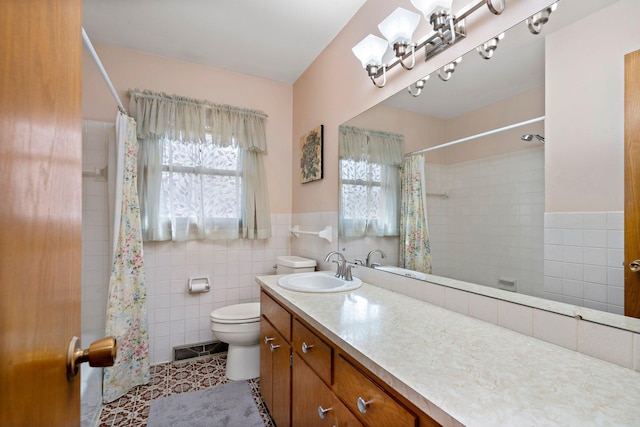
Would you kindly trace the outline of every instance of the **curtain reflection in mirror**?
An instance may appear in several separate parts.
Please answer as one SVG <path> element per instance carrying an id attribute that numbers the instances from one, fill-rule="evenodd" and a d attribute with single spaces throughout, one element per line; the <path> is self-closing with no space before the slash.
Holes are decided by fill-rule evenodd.
<path id="1" fill-rule="evenodd" d="M 339 158 L 340 162 L 340 205 L 339 232 L 340 236 L 354 237 L 377 236 L 398 236 L 400 188 L 400 169 L 402 165 L 404 137 L 401 135 L 341 125 L 340 130 Z"/>
<path id="2" fill-rule="evenodd" d="M 430 274 L 432 269 L 427 217 L 425 169 L 425 160 L 423 155 L 405 156 L 402 178 L 402 204 L 401 209 L 402 213 L 400 227 L 401 231 L 400 238 L 400 265 L 407 269 Z"/>

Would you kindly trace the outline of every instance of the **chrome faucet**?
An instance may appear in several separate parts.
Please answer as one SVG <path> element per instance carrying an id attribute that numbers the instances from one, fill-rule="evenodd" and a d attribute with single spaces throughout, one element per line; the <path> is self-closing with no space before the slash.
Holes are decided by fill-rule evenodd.
<path id="1" fill-rule="evenodd" d="M 344 256 L 340 252 L 334 251 L 329 252 L 323 261 L 328 262 L 333 255 L 337 255 L 338 260 L 333 260 L 337 265 L 335 277 L 343 279 L 347 281 L 353 281 L 352 272 L 352 268 L 357 268 L 354 264 L 347 262 Z"/>
<path id="2" fill-rule="evenodd" d="M 382 250 L 378 249 L 374 249 L 367 254 L 366 261 L 366 266 L 369 267 L 373 267 L 381 265 L 378 263 L 371 263 L 371 256 L 377 252 L 381 255 L 381 258 L 386 258 L 386 255 Z"/>
<path id="3" fill-rule="evenodd" d="M 346 264 L 346 260 L 342 253 L 335 251 L 330 251 L 326 256 L 324 260 L 327 263 L 333 255 L 337 255 L 339 260 L 332 260 L 337 264 L 337 268 L 335 276 L 339 278 L 344 278 L 345 274 Z"/>

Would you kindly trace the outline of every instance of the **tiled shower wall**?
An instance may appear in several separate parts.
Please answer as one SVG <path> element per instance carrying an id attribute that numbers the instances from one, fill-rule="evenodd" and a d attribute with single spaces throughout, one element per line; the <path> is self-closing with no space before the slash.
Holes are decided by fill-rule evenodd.
<path id="1" fill-rule="evenodd" d="M 426 172 L 427 192 L 434 194 L 427 197 L 428 224 L 432 256 L 433 274 L 542 297 L 543 270 L 544 174 L 544 148 L 536 148 L 483 159 L 449 165 L 429 164 L 427 158 Z M 515 288 L 503 282 L 515 281 Z M 437 196 L 446 193 L 446 197 Z"/>
<path id="2" fill-rule="evenodd" d="M 82 292 L 82 335 L 96 339 L 104 336 L 105 328 L 106 305 L 109 276 L 109 231 L 107 182 L 103 179 L 98 179 L 91 177 L 84 177 L 82 181 Z M 107 157 L 109 138 L 115 138 L 115 124 L 83 120 L 83 170 L 88 171 L 104 168 L 107 164 Z"/>
<path id="3" fill-rule="evenodd" d="M 232 240 L 146 243 L 144 247 L 146 284 L 147 290 L 151 364 L 159 363 L 171 360 L 173 347 L 213 340 L 213 336 L 209 326 L 210 313 L 213 309 L 226 305 L 259 300 L 259 288 L 254 279 L 256 275 L 276 273 L 273 267 L 277 255 L 289 255 L 291 214 L 272 214 L 272 238 L 264 240 Z M 83 178 L 83 251 L 82 320 L 83 334 L 90 333 L 96 337 L 104 336 L 106 307 L 110 266 L 109 253 L 109 226 L 107 182 Z M 102 168 L 107 164 L 108 137 L 114 134 L 114 124 L 90 121 L 83 121 L 83 170 Z M 188 278 L 208 275 L 212 291 L 198 294 L 188 294 Z"/>

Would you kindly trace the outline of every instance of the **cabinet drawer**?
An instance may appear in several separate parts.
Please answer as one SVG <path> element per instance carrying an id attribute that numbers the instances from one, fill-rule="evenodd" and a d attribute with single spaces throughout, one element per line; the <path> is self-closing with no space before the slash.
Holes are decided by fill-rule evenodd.
<path id="1" fill-rule="evenodd" d="M 416 416 L 395 400 L 384 390 L 341 356 L 335 358 L 335 385 L 336 393 L 355 414 L 363 421 L 365 425 L 416 426 Z"/>
<path id="2" fill-rule="evenodd" d="M 261 314 L 271 322 L 271 323 L 287 341 L 291 341 L 291 316 L 289 312 L 263 291 L 261 291 L 260 303 L 261 305 Z"/>
<path id="3" fill-rule="evenodd" d="M 332 371 L 331 367 L 332 355 L 332 347 L 328 345 L 313 332 L 306 327 L 296 319 L 293 320 L 293 334 L 292 345 L 294 349 L 301 357 L 318 375 L 327 384 L 332 384 Z"/>

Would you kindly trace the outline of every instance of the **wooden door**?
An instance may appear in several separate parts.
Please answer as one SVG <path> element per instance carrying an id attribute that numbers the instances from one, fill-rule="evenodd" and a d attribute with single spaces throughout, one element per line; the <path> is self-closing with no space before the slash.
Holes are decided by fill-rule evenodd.
<path id="1" fill-rule="evenodd" d="M 2 2 L 0 17 L 0 196 L 0 384 L 0 426 L 76 426 L 80 424 L 79 379 L 69 382 L 66 377 L 66 350 L 71 335 L 80 335 L 81 226 L 81 0 L 8 0 Z"/>
<path id="2" fill-rule="evenodd" d="M 624 223 L 625 235 L 624 241 L 625 253 L 625 289 L 624 296 L 626 316 L 640 317 L 640 272 L 635 273 L 630 270 L 630 264 L 635 260 L 640 260 L 640 49 L 625 56 L 625 125 L 624 140 L 625 162 L 625 219 Z"/>

